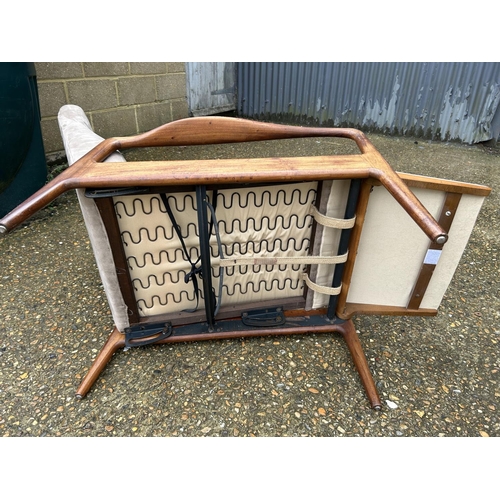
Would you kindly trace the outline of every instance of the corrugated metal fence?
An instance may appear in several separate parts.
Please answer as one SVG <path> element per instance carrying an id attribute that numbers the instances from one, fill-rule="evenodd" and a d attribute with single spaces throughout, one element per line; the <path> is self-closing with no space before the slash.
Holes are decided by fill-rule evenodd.
<path id="1" fill-rule="evenodd" d="M 500 63 L 354 63 L 246 62 L 237 64 L 237 111 L 239 116 L 269 121 L 339 127 L 351 127 L 397 135 L 407 135 L 438 140 L 455 140 L 467 143 L 475 143 L 499 138 L 500 132 Z"/>

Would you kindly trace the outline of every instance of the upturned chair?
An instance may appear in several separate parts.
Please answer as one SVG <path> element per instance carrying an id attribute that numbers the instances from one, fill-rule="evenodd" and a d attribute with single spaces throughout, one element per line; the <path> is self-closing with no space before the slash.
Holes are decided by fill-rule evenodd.
<path id="1" fill-rule="evenodd" d="M 345 340 L 372 407 L 379 410 L 382 405 L 352 319 L 357 314 L 435 315 L 458 264 L 483 201 L 490 191 L 487 187 L 394 172 L 364 134 L 356 129 L 296 127 L 221 117 L 190 118 L 173 122 L 138 136 L 104 139 L 94 133 L 83 109 L 69 104 L 59 111 L 59 122 L 69 168 L 0 221 L 0 231 L 5 233 L 68 189 L 76 190 L 115 326 L 77 391 L 77 397 L 84 397 L 117 349 L 146 345 L 238 337 L 338 332 Z M 359 154 L 278 158 L 127 162 L 120 152 L 128 148 L 184 146 L 298 138 L 306 137 L 338 137 L 356 142 Z"/>

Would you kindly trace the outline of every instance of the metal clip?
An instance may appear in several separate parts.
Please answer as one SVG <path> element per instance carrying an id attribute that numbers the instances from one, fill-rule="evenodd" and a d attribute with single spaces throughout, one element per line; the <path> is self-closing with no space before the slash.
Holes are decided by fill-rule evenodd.
<path id="1" fill-rule="evenodd" d="M 126 328 L 124 329 L 125 337 L 125 344 L 126 348 L 133 347 L 142 346 L 158 342 L 172 335 L 173 331 L 171 323 L 167 322 L 168 323 L 162 323 L 138 325 Z"/>
<path id="2" fill-rule="evenodd" d="M 282 306 L 275 308 L 258 309 L 242 313 L 242 321 L 246 326 L 263 327 L 283 326 L 286 321 Z"/>

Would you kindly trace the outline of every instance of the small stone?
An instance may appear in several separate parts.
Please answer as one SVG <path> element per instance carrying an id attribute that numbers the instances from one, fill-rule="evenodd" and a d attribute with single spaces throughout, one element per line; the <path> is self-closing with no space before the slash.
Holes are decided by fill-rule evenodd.
<path id="1" fill-rule="evenodd" d="M 317 394 L 320 392 L 317 389 L 313 388 L 309 388 L 308 390 L 312 393 Z"/>
<path id="2" fill-rule="evenodd" d="M 325 409 L 320 407 L 319 409 L 318 407 L 318 413 L 323 416 L 327 415 L 326 414 L 326 413 Z"/>
<path id="3" fill-rule="evenodd" d="M 398 405 L 394 402 L 390 400 L 386 400 L 386 402 L 387 406 L 391 409 L 395 409 L 398 408 Z"/>
<path id="4" fill-rule="evenodd" d="M 211 428 L 209 427 L 203 427 L 205 428 L 201 429 L 201 432 L 204 434 L 208 434 L 206 433 L 210 432 Z"/>
<path id="5" fill-rule="evenodd" d="M 424 418 L 423 417 L 425 413 L 424 411 L 414 410 L 414 411 L 420 418 Z"/>
<path id="6" fill-rule="evenodd" d="M 489 437 L 489 434 L 484 431 L 481 431 L 479 432 L 482 437 Z"/>

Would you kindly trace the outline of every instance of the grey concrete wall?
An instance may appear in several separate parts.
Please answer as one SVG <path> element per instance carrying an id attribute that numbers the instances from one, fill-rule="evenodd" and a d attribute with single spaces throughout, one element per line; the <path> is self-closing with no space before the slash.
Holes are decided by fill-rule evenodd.
<path id="1" fill-rule="evenodd" d="M 63 104 L 74 104 L 80 106 L 86 113 L 96 133 L 105 137 L 134 135 L 151 129 L 168 122 L 188 116 L 185 62 L 38 62 L 36 68 L 42 120 L 42 130 L 45 152 L 48 157 L 59 154 L 64 150 L 57 122 L 57 113 Z"/>

